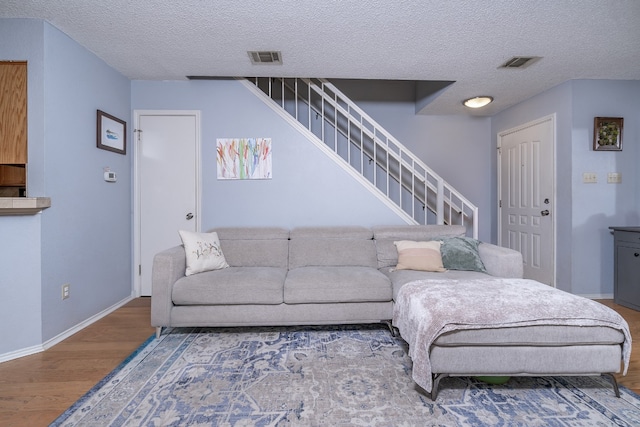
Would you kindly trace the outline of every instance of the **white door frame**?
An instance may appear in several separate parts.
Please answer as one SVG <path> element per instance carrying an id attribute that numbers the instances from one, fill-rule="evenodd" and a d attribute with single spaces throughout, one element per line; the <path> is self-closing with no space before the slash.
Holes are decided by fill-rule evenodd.
<path id="1" fill-rule="evenodd" d="M 557 136 L 556 121 L 556 113 L 552 114 L 506 130 L 498 132 L 497 137 L 497 228 L 498 244 L 501 245 L 502 239 L 502 210 L 500 205 L 502 192 L 501 147 L 502 138 L 506 135 L 550 120 L 552 124 L 552 133 L 553 137 L 551 150 L 553 159 L 552 174 L 552 203 L 553 211 L 551 216 L 552 226 L 553 269 L 552 276 L 552 286 L 557 287 L 556 281 L 557 277 L 557 222 L 556 218 L 558 217 L 556 181 L 557 169 L 556 157 L 557 152 L 556 147 Z"/>
<path id="2" fill-rule="evenodd" d="M 140 239 L 141 210 L 140 205 L 140 184 L 139 147 L 138 140 L 145 137 L 140 135 L 139 128 L 139 122 L 140 116 L 150 115 L 161 116 L 195 116 L 196 122 L 195 148 L 196 164 L 196 168 L 195 172 L 196 176 L 196 231 L 200 231 L 201 227 L 201 199 L 202 195 L 201 174 L 201 122 L 199 110 L 134 110 L 134 126 L 132 142 L 133 164 L 133 195 L 134 199 L 133 232 L 133 246 L 134 252 L 132 270 L 133 277 L 132 279 L 134 296 L 137 297 L 141 296 L 141 280 L 139 272 L 141 244 Z"/>

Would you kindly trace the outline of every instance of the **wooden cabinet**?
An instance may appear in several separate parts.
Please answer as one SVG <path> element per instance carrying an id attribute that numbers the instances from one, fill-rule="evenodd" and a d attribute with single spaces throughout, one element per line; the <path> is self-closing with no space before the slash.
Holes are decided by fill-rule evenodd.
<path id="1" fill-rule="evenodd" d="M 26 180 L 27 148 L 27 63 L 23 61 L 0 61 L 0 197 L 11 197 L 25 194 Z"/>
<path id="2" fill-rule="evenodd" d="M 26 169 L 24 165 L 0 165 L 0 186 L 24 186 L 26 182 Z"/>
<path id="3" fill-rule="evenodd" d="M 614 302 L 621 305 L 640 311 L 640 227 L 610 227 L 614 232 Z"/>
<path id="4" fill-rule="evenodd" d="M 0 65 L 0 164 L 27 164 L 27 62 L 10 62 L 2 61 Z"/>

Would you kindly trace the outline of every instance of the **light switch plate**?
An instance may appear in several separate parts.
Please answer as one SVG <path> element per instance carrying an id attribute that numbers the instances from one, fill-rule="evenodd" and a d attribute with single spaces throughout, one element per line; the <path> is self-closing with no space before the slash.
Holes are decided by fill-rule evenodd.
<path id="1" fill-rule="evenodd" d="M 610 183 L 620 183 L 622 182 L 621 173 L 617 173 L 613 172 L 614 173 L 608 173 L 607 178 L 607 182 Z"/>
<path id="2" fill-rule="evenodd" d="M 583 183 L 597 183 L 597 175 L 596 173 L 592 173 L 586 172 L 584 173 L 583 174 Z"/>

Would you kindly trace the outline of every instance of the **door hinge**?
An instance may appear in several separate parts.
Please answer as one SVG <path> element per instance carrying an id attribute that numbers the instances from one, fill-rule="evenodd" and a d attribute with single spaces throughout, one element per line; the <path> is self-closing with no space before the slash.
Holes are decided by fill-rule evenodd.
<path id="1" fill-rule="evenodd" d="M 143 131 L 140 129 L 135 129 L 133 130 L 134 134 L 137 134 L 137 139 L 139 143 L 141 140 L 141 135 Z"/>
<path id="2" fill-rule="evenodd" d="M 141 275 L 141 264 L 139 264 L 139 275 Z"/>
<path id="3" fill-rule="evenodd" d="M 503 207 L 502 206 L 502 202 L 500 199 L 499 204 L 499 208 Z"/>

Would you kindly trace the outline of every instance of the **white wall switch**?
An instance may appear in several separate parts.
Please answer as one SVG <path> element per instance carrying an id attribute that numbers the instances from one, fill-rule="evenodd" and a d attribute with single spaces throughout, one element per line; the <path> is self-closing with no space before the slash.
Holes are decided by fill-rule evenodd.
<path id="1" fill-rule="evenodd" d="M 622 182 L 621 173 L 617 173 L 613 172 L 615 173 L 608 173 L 607 178 L 607 182 L 610 183 L 620 183 Z"/>
<path id="2" fill-rule="evenodd" d="M 586 172 L 584 173 L 583 174 L 583 183 L 597 183 L 597 174 L 595 173 L 590 173 Z"/>

